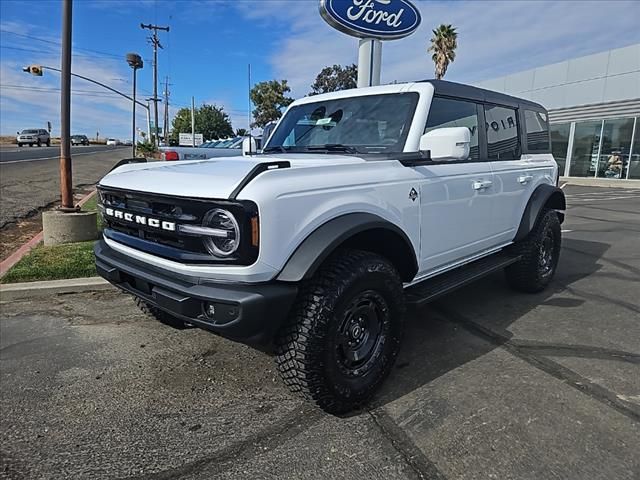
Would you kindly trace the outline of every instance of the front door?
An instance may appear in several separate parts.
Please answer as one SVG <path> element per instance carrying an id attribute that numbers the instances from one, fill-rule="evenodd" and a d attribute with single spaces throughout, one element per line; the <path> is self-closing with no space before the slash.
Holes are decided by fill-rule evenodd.
<path id="1" fill-rule="evenodd" d="M 419 276 L 424 276 L 474 256 L 495 245 L 491 223 L 494 199 L 494 179 L 489 162 L 481 158 L 479 120 L 478 114 L 481 106 L 473 102 L 464 100 L 435 97 L 432 102 L 424 132 L 443 127 L 468 127 L 471 132 L 471 146 L 469 158 L 461 161 L 434 162 L 414 168 L 422 177 L 420 188 L 421 224 L 421 251 Z"/>

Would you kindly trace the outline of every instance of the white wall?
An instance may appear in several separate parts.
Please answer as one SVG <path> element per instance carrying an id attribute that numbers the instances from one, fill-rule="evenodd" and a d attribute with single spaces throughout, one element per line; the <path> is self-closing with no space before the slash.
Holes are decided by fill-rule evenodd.
<path id="1" fill-rule="evenodd" d="M 630 46 L 578 58 L 476 83 L 477 86 L 532 100 L 541 104 L 550 110 L 628 100 L 640 98 L 640 44 L 635 44 Z"/>

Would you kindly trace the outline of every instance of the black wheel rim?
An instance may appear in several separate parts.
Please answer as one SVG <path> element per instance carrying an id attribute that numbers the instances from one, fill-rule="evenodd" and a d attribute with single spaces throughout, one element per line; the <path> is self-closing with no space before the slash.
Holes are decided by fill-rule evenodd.
<path id="1" fill-rule="evenodd" d="M 544 232 L 539 252 L 539 261 L 540 273 L 543 278 L 547 277 L 552 274 L 555 266 L 555 237 L 553 231 L 548 227 Z"/>
<path id="2" fill-rule="evenodd" d="M 349 376 L 361 376 L 365 374 L 374 366 L 382 351 L 386 332 L 389 324 L 389 308 L 384 298 L 375 291 L 369 290 L 360 293 L 351 300 L 342 315 L 337 333 L 336 352 L 339 367 L 342 372 Z"/>

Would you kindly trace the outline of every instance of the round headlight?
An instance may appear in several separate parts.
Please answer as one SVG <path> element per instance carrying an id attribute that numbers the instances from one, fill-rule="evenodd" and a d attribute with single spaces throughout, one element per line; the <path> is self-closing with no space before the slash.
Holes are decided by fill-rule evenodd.
<path id="1" fill-rule="evenodd" d="M 240 242 L 240 231 L 238 223 L 231 212 L 223 209 L 213 209 L 206 214 L 203 221 L 203 226 L 221 231 L 220 235 L 212 236 L 205 236 L 204 241 L 207 250 L 213 255 L 223 257 L 231 255 L 238 249 Z"/>

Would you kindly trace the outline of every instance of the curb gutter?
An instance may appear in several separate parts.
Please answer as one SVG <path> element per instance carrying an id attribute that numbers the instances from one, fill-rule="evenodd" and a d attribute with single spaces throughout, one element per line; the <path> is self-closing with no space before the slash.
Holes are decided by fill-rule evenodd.
<path id="1" fill-rule="evenodd" d="M 104 279 L 100 277 L 89 277 L 87 278 L 79 278 L 59 280 L 5 284 L 0 285 L 0 300 L 4 302 L 13 300 L 33 298 L 39 296 L 45 296 L 66 293 L 78 293 L 113 289 L 114 287 Z"/>

